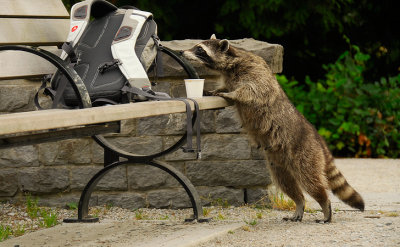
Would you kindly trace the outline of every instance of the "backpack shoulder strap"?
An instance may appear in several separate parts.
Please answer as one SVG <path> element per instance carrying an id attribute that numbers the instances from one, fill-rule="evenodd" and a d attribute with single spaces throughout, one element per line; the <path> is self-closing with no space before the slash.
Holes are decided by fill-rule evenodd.
<path id="1" fill-rule="evenodd" d="M 110 3 L 106 1 L 102 0 L 86 0 L 81 2 L 74 4 L 71 9 L 70 24 L 70 28 L 68 36 L 66 41 L 72 49 L 78 42 L 85 30 L 90 20 L 90 17 L 98 18 L 103 16 L 118 9 L 117 7 Z M 60 58 L 65 59 L 68 55 L 68 53 L 63 51 Z"/>
<path id="2" fill-rule="evenodd" d="M 152 87 L 146 72 L 134 48 L 143 26 L 147 19 L 151 17 L 152 13 L 133 9 L 127 9 L 124 18 L 111 46 L 112 56 L 120 61 L 119 68 L 129 82 L 130 86 L 139 88 L 148 87 Z"/>

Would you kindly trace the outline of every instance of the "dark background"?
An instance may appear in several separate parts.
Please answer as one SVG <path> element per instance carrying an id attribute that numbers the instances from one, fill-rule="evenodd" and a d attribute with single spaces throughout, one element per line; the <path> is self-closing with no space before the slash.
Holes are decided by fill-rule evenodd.
<path id="1" fill-rule="evenodd" d="M 322 78 L 325 72 L 321 65 L 334 62 L 344 51 L 349 50 L 349 43 L 359 46 L 364 53 L 370 54 L 371 58 L 367 65 L 366 79 L 376 80 L 383 76 L 392 76 L 400 73 L 400 19 L 395 1 L 358 0 L 360 1 L 346 0 L 228 0 L 203 1 L 167 0 L 109 0 L 117 6 L 132 5 L 144 10 L 152 12 L 158 25 L 159 35 L 162 40 L 183 39 L 208 39 L 213 32 L 220 38 L 234 39 L 251 38 L 283 45 L 285 50 L 283 75 L 303 81 L 305 76 L 309 75 L 312 79 Z M 63 0 L 68 9 L 75 3 L 80 1 L 72 0 Z"/>

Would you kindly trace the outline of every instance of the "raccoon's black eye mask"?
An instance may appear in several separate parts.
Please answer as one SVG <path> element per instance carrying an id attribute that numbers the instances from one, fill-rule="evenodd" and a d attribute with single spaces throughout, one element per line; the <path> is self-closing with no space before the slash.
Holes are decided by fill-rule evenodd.
<path id="1" fill-rule="evenodd" d="M 207 64 L 212 64 L 213 62 L 211 58 L 210 58 L 206 52 L 201 46 L 197 46 L 195 50 L 195 55 L 200 59 Z"/>

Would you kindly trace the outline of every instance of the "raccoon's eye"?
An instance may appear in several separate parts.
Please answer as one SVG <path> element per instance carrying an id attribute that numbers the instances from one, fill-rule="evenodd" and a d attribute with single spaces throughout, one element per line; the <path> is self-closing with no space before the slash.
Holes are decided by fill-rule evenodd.
<path id="1" fill-rule="evenodd" d="M 196 49 L 196 53 L 200 53 L 199 54 L 206 52 L 204 50 L 201 46 L 197 46 Z"/>

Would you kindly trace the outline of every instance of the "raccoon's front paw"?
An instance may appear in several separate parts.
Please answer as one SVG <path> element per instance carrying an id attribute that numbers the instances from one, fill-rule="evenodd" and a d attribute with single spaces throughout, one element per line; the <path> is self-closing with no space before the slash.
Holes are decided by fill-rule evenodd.
<path id="1" fill-rule="evenodd" d="M 205 91 L 204 89 L 203 94 L 205 96 L 215 96 L 213 93 L 213 91 Z"/>
<path id="2" fill-rule="evenodd" d="M 211 96 L 221 96 L 217 94 L 227 92 L 227 90 L 223 88 L 222 89 L 218 89 L 206 92 Z"/>

